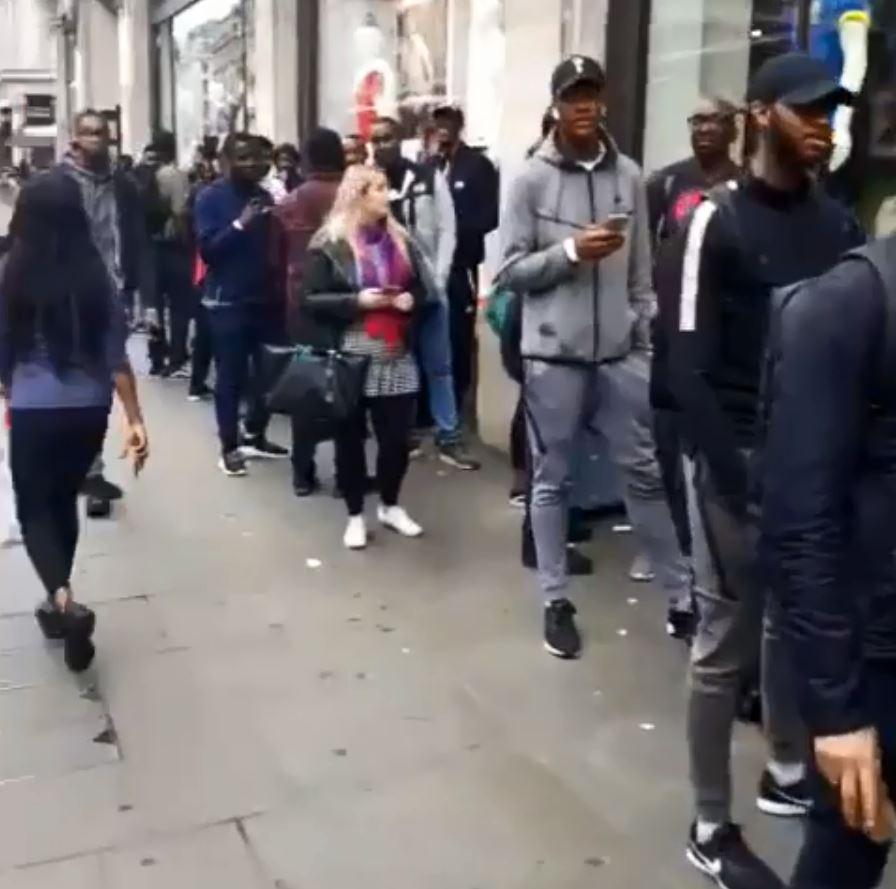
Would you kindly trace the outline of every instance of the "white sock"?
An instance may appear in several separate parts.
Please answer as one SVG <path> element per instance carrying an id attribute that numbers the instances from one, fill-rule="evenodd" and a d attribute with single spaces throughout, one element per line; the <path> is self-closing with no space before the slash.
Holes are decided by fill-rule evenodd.
<path id="1" fill-rule="evenodd" d="M 698 843 L 702 845 L 709 841 L 713 836 L 723 825 L 718 823 L 710 822 L 698 818 L 696 826 L 696 838 Z"/>
<path id="2" fill-rule="evenodd" d="M 767 768 L 775 780 L 779 785 L 784 787 L 791 786 L 805 779 L 806 771 L 804 763 L 781 763 L 773 760 L 768 763 Z"/>

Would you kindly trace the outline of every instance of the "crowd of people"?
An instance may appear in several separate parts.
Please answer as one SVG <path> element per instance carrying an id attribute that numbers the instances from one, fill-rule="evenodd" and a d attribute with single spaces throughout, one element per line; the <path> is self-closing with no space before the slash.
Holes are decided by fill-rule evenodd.
<path id="1" fill-rule="evenodd" d="M 896 570 L 893 527 L 896 516 L 896 240 L 870 244 L 852 212 L 825 191 L 825 169 L 833 150 L 831 113 L 854 99 L 811 57 L 796 52 L 767 61 L 753 78 L 743 110 L 719 97 L 701 100 L 689 119 L 694 155 L 646 178 L 605 128 L 605 72 L 595 59 L 575 55 L 557 66 L 550 84 L 551 104 L 522 173 L 510 183 L 499 221 L 497 172 L 486 156 L 463 143 L 463 111 L 446 105 L 432 114 L 433 149 L 422 157 L 406 157 L 397 116 L 380 116 L 369 140 L 320 128 L 299 149 L 244 132 L 202 147 L 190 172 L 177 166 L 172 134 L 159 133 L 135 166 L 111 164 L 107 124 L 91 110 L 76 117 L 72 150 L 54 170 L 27 183 L 17 202 L 0 292 L 0 379 L 11 411 L 11 476 L 25 546 L 48 596 L 36 614 L 46 635 L 65 639 L 67 662 L 82 670 L 92 657 L 93 614 L 73 598 L 71 572 L 78 536 L 78 492 L 103 502 L 112 498 L 100 459 L 113 390 L 125 409 L 127 447 L 138 472 L 150 452 L 126 345 L 128 328 L 146 330 L 151 374 L 188 380 L 190 400 L 214 399 L 220 470 L 229 477 L 247 475 L 247 459 L 291 457 L 294 493 L 307 498 L 320 487 L 315 452 L 322 435 L 300 414 L 293 415 L 291 449 L 270 441 L 265 347 L 281 345 L 345 356 L 364 368 L 359 398 L 325 435 L 335 441 L 336 487 L 348 510 L 343 542 L 352 551 L 367 547 L 364 497 L 375 487 L 380 524 L 410 539 L 424 532 L 399 502 L 409 461 L 432 428 L 438 458 L 461 471 L 480 468 L 468 450 L 462 424 L 475 376 L 475 326 L 486 235 L 500 228 L 501 258 L 488 299 L 506 301 L 499 332 L 505 365 L 521 389 L 513 428 L 514 497 L 524 508 L 522 562 L 537 571 L 547 651 L 569 661 L 583 650 L 568 578 L 591 573 L 592 564 L 572 547 L 571 481 L 584 430 L 599 430 L 623 482 L 624 503 L 641 555 L 631 577 L 656 583 L 668 598 L 667 632 L 691 646 L 687 738 L 695 813 L 685 845 L 688 861 L 722 889 L 774 889 L 783 885 L 732 823 L 731 734 L 742 703 L 757 688 L 770 757 L 758 783 L 757 806 L 769 816 L 807 819 L 805 842 L 791 885 L 799 889 L 867 889 L 879 885 L 896 828 Z M 377 444 L 375 479 L 367 477 L 368 428 Z"/>

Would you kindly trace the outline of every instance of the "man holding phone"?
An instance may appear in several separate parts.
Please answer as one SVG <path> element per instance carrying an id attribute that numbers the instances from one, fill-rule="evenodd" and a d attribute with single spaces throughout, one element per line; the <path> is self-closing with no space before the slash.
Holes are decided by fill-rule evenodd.
<path id="1" fill-rule="evenodd" d="M 260 366 L 263 342 L 276 342 L 284 336 L 283 324 L 273 311 L 274 284 L 270 259 L 270 212 L 274 201 L 260 185 L 270 167 L 257 137 L 242 132 L 228 136 L 222 149 L 229 175 L 208 186 L 197 198 L 194 216 L 199 249 L 208 271 L 203 303 L 208 310 L 217 375 L 215 395 L 216 414 L 221 445 L 220 469 L 226 476 L 243 476 L 247 473 L 245 457 L 287 458 L 287 450 L 266 440 L 266 430 L 269 418 L 261 388 Z M 249 406 L 243 437 L 239 433 L 239 410 L 242 399 L 248 395 Z"/>
<path id="2" fill-rule="evenodd" d="M 678 544 L 655 455 L 648 392 L 649 325 L 655 310 L 647 203 L 643 177 L 635 162 L 621 154 L 603 125 L 605 74 L 591 57 L 573 56 L 556 67 L 551 83 L 557 127 L 528 162 L 524 172 L 512 186 L 502 223 L 503 261 L 497 284 L 523 295 L 522 356 L 524 360 L 524 396 L 533 466 L 532 517 L 540 584 L 545 606 L 545 648 L 556 657 L 575 658 L 581 653 L 581 639 L 574 620 L 575 609 L 567 597 L 567 500 L 576 440 L 583 424 L 600 430 L 609 442 L 613 458 L 625 478 L 626 504 L 639 544 L 650 558 L 662 586 L 680 608 L 690 601 L 690 572 Z"/>

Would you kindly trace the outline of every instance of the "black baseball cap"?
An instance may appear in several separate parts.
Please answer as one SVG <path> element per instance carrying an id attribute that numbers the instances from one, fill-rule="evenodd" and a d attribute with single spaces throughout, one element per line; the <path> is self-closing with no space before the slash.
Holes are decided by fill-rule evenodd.
<path id="1" fill-rule="evenodd" d="M 770 104 L 778 103 L 795 108 L 825 103 L 831 106 L 854 104 L 855 96 L 832 77 L 825 63 L 803 52 L 791 52 L 768 60 L 761 66 L 752 79 L 746 100 Z"/>
<path id="2" fill-rule="evenodd" d="M 604 88 L 606 81 L 605 73 L 602 67 L 595 59 L 581 55 L 574 55 L 563 61 L 555 68 L 551 80 L 551 88 L 552 96 L 557 99 L 570 88 L 580 83 L 588 83 L 600 90 Z"/>
<path id="3" fill-rule="evenodd" d="M 434 108 L 432 115 L 433 120 L 437 120 L 440 118 L 447 118 L 455 120 L 462 126 L 465 124 L 465 116 L 463 110 L 459 105 L 450 103 L 443 103 Z"/>

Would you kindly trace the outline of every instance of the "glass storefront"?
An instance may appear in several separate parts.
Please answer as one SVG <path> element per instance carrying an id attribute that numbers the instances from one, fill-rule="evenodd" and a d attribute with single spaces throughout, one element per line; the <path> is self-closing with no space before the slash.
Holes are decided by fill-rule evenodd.
<path id="1" fill-rule="evenodd" d="M 367 138 L 377 114 L 390 114 L 400 120 L 406 140 L 423 138 L 432 108 L 447 101 L 463 104 L 467 112 L 469 141 L 493 146 L 497 138 L 504 59 L 504 0 L 321 0 L 320 26 L 319 112 L 321 123 L 343 132 L 356 132 Z"/>
<path id="2" fill-rule="evenodd" d="M 384 113 L 398 116 L 408 137 L 418 134 L 420 122 L 432 107 L 444 101 L 448 93 L 448 0 L 321 0 L 319 105 L 321 122 L 343 132 L 357 132 L 367 138 L 377 115 Z"/>
<path id="3" fill-rule="evenodd" d="M 687 118 L 701 96 L 726 98 L 742 107 L 750 75 L 768 58 L 799 47 L 826 61 L 836 79 L 851 78 L 861 87 L 860 100 L 848 127 L 850 150 L 831 177 L 831 187 L 854 206 L 868 231 L 878 235 L 896 232 L 896 3 L 891 0 L 751 0 L 680 0 L 653 5 L 648 65 L 647 120 L 644 143 L 645 166 L 649 172 L 690 155 Z"/>
<path id="4" fill-rule="evenodd" d="M 254 52 L 254 0 L 198 0 L 161 26 L 156 40 L 159 49 L 160 115 L 162 125 L 173 129 L 177 137 L 178 155 L 181 163 L 189 163 L 198 147 L 207 139 L 222 140 L 228 132 L 253 128 L 255 117 L 255 106 L 253 64 Z"/>

